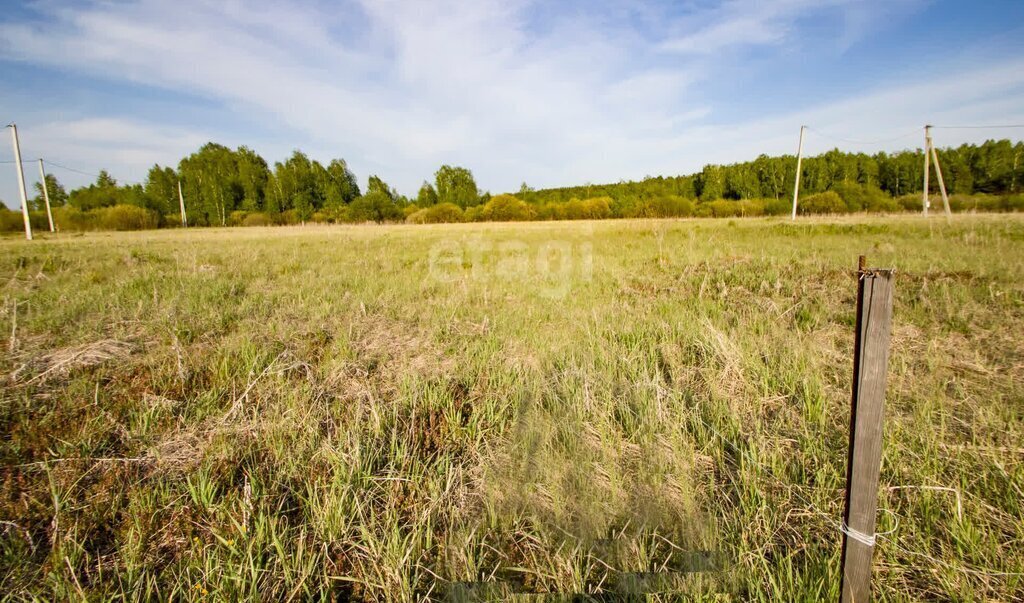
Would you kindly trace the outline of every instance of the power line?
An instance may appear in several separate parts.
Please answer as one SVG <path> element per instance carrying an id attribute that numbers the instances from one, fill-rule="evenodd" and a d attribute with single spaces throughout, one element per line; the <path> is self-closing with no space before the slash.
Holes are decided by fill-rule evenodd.
<path id="1" fill-rule="evenodd" d="M 1024 124 L 1011 124 L 1007 125 L 977 125 L 979 126 L 967 125 L 941 126 L 931 126 L 932 128 L 953 129 L 991 129 L 1014 128 L 1024 128 Z"/>
<path id="2" fill-rule="evenodd" d="M 883 139 L 866 141 L 862 140 L 856 140 L 835 136 L 812 127 L 808 126 L 808 130 L 810 130 L 825 138 L 850 144 L 867 145 L 872 145 L 892 142 L 910 137 L 919 134 L 919 130 L 905 133 L 895 137 Z"/>
<path id="3" fill-rule="evenodd" d="M 80 170 L 66 166 L 60 164 L 48 159 L 44 159 L 45 162 L 52 166 L 56 167 L 83 175 L 93 177 L 99 177 L 99 173 L 93 173 Z"/>
<path id="4" fill-rule="evenodd" d="M 97 173 L 88 172 L 69 167 L 44 158 L 43 160 L 48 164 L 55 167 L 90 177 L 99 178 L 101 174 Z M 141 183 L 133 181 L 124 180 L 120 184 L 141 184 Z"/>

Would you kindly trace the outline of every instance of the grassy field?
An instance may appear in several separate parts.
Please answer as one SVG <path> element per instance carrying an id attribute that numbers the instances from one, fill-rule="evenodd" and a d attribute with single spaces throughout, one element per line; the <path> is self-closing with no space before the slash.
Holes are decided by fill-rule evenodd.
<path id="1" fill-rule="evenodd" d="M 961 215 L 954 218 L 859 217 L 791 223 L 780 219 L 579 222 L 487 225 L 309 227 L 98 234 L 0 240 L 2 354 L 0 393 L 0 591 L 12 600 L 309 600 L 495 599 L 518 593 L 659 593 L 650 599 L 812 601 L 837 598 L 849 408 L 857 254 L 898 271 L 885 431 L 874 589 L 881 600 L 1021 600 L 1024 595 L 1024 330 L 1024 215 Z"/>

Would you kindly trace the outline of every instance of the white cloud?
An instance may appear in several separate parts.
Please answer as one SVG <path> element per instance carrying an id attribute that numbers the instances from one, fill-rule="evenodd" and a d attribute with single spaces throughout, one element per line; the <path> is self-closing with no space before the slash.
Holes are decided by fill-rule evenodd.
<path id="1" fill-rule="evenodd" d="M 650 31 L 633 30 L 628 24 L 629 7 L 615 7 L 613 19 L 588 11 L 546 15 L 542 30 L 528 19 L 536 7 L 523 0 L 425 3 L 409 0 L 362 1 L 356 4 L 298 6 L 267 2 L 180 0 L 172 4 L 147 0 L 138 3 L 42 4 L 43 20 L 0 23 L 0 52 L 15 59 L 117 82 L 133 82 L 208 98 L 233 112 L 265 120 L 268 130 L 230 136 L 211 128 L 178 127 L 146 122 L 129 112 L 111 117 L 74 114 L 68 120 L 23 107 L 26 145 L 90 171 L 106 166 L 126 180 L 141 179 L 153 162 L 171 163 L 209 139 L 231 145 L 248 144 L 273 161 L 300 147 L 319 159 L 343 156 L 362 178 L 374 172 L 409 194 L 443 162 L 471 167 L 481 185 L 494 191 L 515 189 L 523 179 L 538 187 L 690 171 L 709 161 L 740 161 L 762 152 L 793 152 L 796 128 L 805 122 L 853 139 L 871 137 L 869 123 L 881 134 L 915 125 L 926 115 L 963 119 L 984 113 L 977 109 L 1003 99 L 1006 112 L 1021 106 L 1021 65 L 1009 61 L 982 72 L 949 75 L 948 84 L 909 84 L 814 108 L 737 123 L 723 123 L 712 100 L 700 92 L 704 80 L 715 75 L 715 58 L 730 46 L 782 44 L 790 39 L 804 16 L 825 9 L 845 15 L 844 44 L 862 35 L 871 19 L 884 18 L 900 2 L 872 3 L 873 13 L 853 0 L 785 0 L 769 3 L 740 0 L 679 18 L 647 6 L 639 18 Z M 0 193 L 11 203 L 13 182 L 0 175 Z"/>
<path id="2" fill-rule="evenodd" d="M 760 0 L 729 0 L 708 11 L 703 11 L 677 21 L 673 27 L 677 33 L 661 43 L 659 48 L 668 52 L 697 55 L 713 55 L 728 49 L 782 44 L 799 34 L 798 22 L 802 19 L 833 11 L 842 18 L 843 30 L 837 40 L 840 48 L 847 48 L 868 31 L 870 26 L 919 7 L 922 0 L 894 0 L 880 3 L 861 0 L 777 0 L 765 2 Z"/>

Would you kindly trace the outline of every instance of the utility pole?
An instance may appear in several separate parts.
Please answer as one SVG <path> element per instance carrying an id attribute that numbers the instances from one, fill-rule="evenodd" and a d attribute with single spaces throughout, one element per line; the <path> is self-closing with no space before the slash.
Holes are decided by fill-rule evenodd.
<path id="1" fill-rule="evenodd" d="M 937 153 L 932 140 L 931 133 L 932 125 L 925 125 L 925 134 L 923 198 L 923 211 L 925 216 L 927 216 L 930 203 L 928 198 L 929 188 L 929 161 L 933 162 L 935 167 L 937 180 L 940 188 L 945 213 L 947 218 L 951 216 L 951 212 Z"/>
<path id="2" fill-rule="evenodd" d="M 796 175 L 795 177 L 791 219 L 795 221 L 797 213 L 797 209 L 799 185 L 801 177 L 801 172 L 802 150 L 806 126 L 801 126 L 800 131 L 797 158 Z"/>
<path id="3" fill-rule="evenodd" d="M 50 201 L 48 195 L 48 186 L 42 158 L 38 158 L 41 181 L 41 186 L 43 194 L 50 230 L 50 232 L 56 232 L 54 221 L 52 215 Z"/>
<path id="4" fill-rule="evenodd" d="M 16 124 L 12 123 L 8 125 L 12 132 L 12 137 L 20 194 L 21 198 L 26 240 L 33 240 L 27 197 L 27 193 L 24 176 L 19 142 L 17 133 Z"/>
<path id="5" fill-rule="evenodd" d="M 183 197 L 181 183 L 179 179 L 178 184 L 178 190 L 180 207 L 182 227 L 187 229 L 187 220 L 184 201 Z"/>
<path id="6" fill-rule="evenodd" d="M 922 198 L 923 210 L 923 215 L 927 217 L 930 203 L 928 198 L 929 188 L 929 157 L 931 142 L 930 125 L 925 125 L 924 165 L 923 188 Z"/>
<path id="7" fill-rule="evenodd" d="M 932 141 L 929 140 L 933 160 L 943 202 L 944 210 L 947 218 L 951 216 L 951 211 L 947 194 L 936 149 Z"/>

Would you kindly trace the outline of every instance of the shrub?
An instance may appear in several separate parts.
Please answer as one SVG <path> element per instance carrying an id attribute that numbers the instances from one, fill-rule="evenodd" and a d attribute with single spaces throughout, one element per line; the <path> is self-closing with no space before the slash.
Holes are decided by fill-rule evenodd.
<path id="1" fill-rule="evenodd" d="M 906 211 L 921 211 L 922 207 L 922 198 L 920 193 L 912 193 L 908 194 L 905 194 L 895 198 L 896 203 L 903 209 Z"/>
<path id="2" fill-rule="evenodd" d="M 395 203 L 394 199 L 384 192 L 376 190 L 368 192 L 354 200 L 348 205 L 346 221 L 359 223 L 372 221 L 379 223 L 402 220 L 405 216 L 402 211 Z"/>
<path id="3" fill-rule="evenodd" d="M 272 219 L 267 214 L 260 212 L 251 212 L 246 215 L 241 224 L 242 226 L 251 227 L 268 226 L 273 224 Z"/>
<path id="4" fill-rule="evenodd" d="M 984 196 L 978 195 L 955 194 L 949 197 L 950 206 L 952 211 L 960 212 L 979 211 L 979 205 L 986 205 Z M 920 201 L 917 209 L 920 210 Z"/>
<path id="5" fill-rule="evenodd" d="M 480 219 L 484 221 L 522 221 L 531 220 L 536 217 L 536 211 L 527 203 L 511 195 L 503 194 L 494 197 L 481 207 L 480 214 Z"/>
<path id="6" fill-rule="evenodd" d="M 561 220 L 566 219 L 565 203 L 552 203 L 545 203 L 537 207 L 537 219 L 542 220 Z"/>
<path id="7" fill-rule="evenodd" d="M 1011 195 L 1004 197 L 1003 201 L 1004 209 L 1007 211 L 1024 211 L 1024 194 L 1018 194 Z"/>
<path id="8" fill-rule="evenodd" d="M 465 212 L 458 206 L 449 202 L 444 202 L 416 211 L 407 217 L 407 222 L 417 224 L 450 223 L 465 221 Z"/>
<path id="9" fill-rule="evenodd" d="M 719 199 L 706 203 L 702 203 L 706 208 L 706 215 L 717 217 L 759 216 L 765 214 L 765 201 L 758 199 L 753 199 L 731 200 Z"/>
<path id="10" fill-rule="evenodd" d="M 692 215 L 694 206 L 692 201 L 682 197 L 669 195 L 657 197 L 643 202 L 646 212 L 652 217 L 682 217 Z"/>
<path id="11" fill-rule="evenodd" d="M 739 207 L 737 203 L 723 199 L 718 199 L 710 202 L 705 202 L 705 204 L 709 210 L 711 215 L 715 217 L 733 217 L 739 215 Z"/>
<path id="12" fill-rule="evenodd" d="M 831 214 L 842 213 L 848 210 L 846 204 L 843 200 L 835 191 L 827 191 L 810 195 L 800 200 L 798 204 L 798 211 L 802 214 Z"/>
<path id="13" fill-rule="evenodd" d="M 790 214 L 792 207 L 792 201 L 785 199 L 771 199 L 764 202 L 764 214 L 772 216 Z"/>
<path id="14" fill-rule="evenodd" d="M 761 199 L 743 199 L 736 202 L 738 203 L 741 216 L 761 216 L 765 214 L 765 201 Z"/>
<path id="15" fill-rule="evenodd" d="M 563 219 L 571 220 L 584 219 L 585 213 L 583 202 L 579 198 L 574 198 L 563 204 L 562 213 Z"/>
<path id="16" fill-rule="evenodd" d="M 45 210 L 29 212 L 31 226 L 34 231 L 49 231 L 49 220 Z"/>
<path id="17" fill-rule="evenodd" d="M 833 190 L 841 197 L 846 205 L 846 210 L 850 212 L 868 211 L 873 212 L 885 212 L 898 211 L 901 206 L 893 200 L 891 196 L 875 186 L 869 185 L 864 185 L 854 182 L 840 182 L 833 186 Z"/>
<path id="18" fill-rule="evenodd" d="M 99 228 L 96 219 L 95 212 L 85 212 L 73 206 L 65 206 L 51 209 L 58 229 L 62 231 L 75 231 L 94 230 Z"/>
<path id="19" fill-rule="evenodd" d="M 110 230 L 139 230 L 156 228 L 159 224 L 160 217 L 159 213 L 152 210 L 148 210 L 137 206 L 120 204 L 110 207 L 101 208 L 88 213 L 94 213 L 98 219 L 99 228 Z"/>
<path id="20" fill-rule="evenodd" d="M 897 201 L 887 194 L 880 190 L 876 189 L 876 194 L 872 193 L 865 201 L 863 210 L 868 212 L 883 213 L 892 213 L 902 211 L 902 206 Z"/>
<path id="21" fill-rule="evenodd" d="M 698 203 L 694 210 L 694 217 L 709 217 L 713 214 L 709 203 Z"/>
<path id="22" fill-rule="evenodd" d="M 23 218 L 21 212 L 8 209 L 5 207 L 0 209 L 0 231 L 7 232 L 15 232 L 23 230 Z"/>

